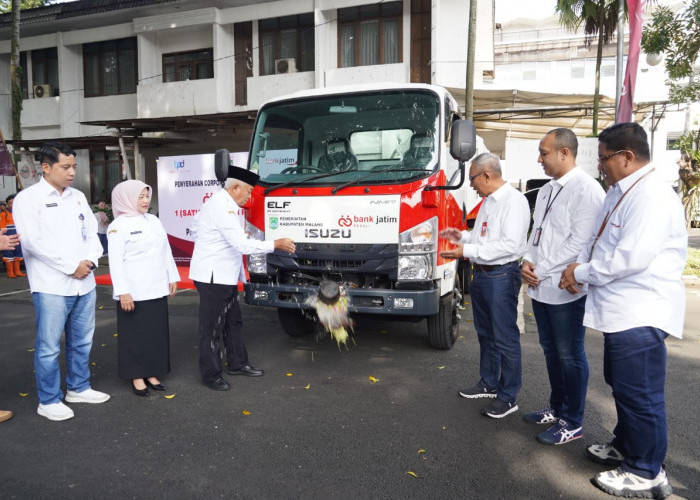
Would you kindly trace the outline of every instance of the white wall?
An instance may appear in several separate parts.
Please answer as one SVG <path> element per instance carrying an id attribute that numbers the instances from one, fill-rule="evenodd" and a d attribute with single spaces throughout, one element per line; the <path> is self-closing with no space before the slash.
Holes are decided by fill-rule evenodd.
<path id="1" fill-rule="evenodd" d="M 269 99 L 302 90 L 314 89 L 315 77 L 315 72 L 300 72 L 280 75 L 270 75 L 247 78 L 248 107 L 256 109 Z"/>
<path id="2" fill-rule="evenodd" d="M 433 37 L 432 41 L 433 65 L 433 83 L 448 87 L 464 88 L 466 84 L 466 63 L 468 44 L 469 3 L 465 0 L 443 0 L 433 3 Z M 477 39 L 475 49 L 475 87 L 479 87 L 482 81 L 482 72 L 486 69 L 493 69 L 493 5 L 491 0 L 479 0 L 477 7 Z"/>

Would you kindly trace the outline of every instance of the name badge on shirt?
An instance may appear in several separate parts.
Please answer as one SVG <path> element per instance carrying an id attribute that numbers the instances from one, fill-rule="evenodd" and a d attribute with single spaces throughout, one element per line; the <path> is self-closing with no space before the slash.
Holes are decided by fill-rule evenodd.
<path id="1" fill-rule="evenodd" d="M 487 223 L 485 220 L 482 224 L 481 229 L 481 234 L 480 232 L 481 237 L 482 237 L 486 236 L 487 232 Z"/>
<path id="2" fill-rule="evenodd" d="M 83 214 L 81 213 L 78 217 L 81 222 L 81 232 L 83 241 L 87 241 L 87 230 L 85 222 L 85 218 Z"/>
<path id="3" fill-rule="evenodd" d="M 538 228 L 536 228 L 535 233 L 533 239 L 533 243 L 532 241 L 533 246 L 538 246 L 539 244 L 540 239 L 542 231 L 542 228 L 540 227 Z"/>
<path id="4" fill-rule="evenodd" d="M 143 232 L 140 230 L 138 231 L 134 231 L 129 234 L 131 235 L 140 234 Z"/>
<path id="5" fill-rule="evenodd" d="M 57 207 L 58 205 L 58 203 L 49 203 L 45 205 L 47 208 Z"/>

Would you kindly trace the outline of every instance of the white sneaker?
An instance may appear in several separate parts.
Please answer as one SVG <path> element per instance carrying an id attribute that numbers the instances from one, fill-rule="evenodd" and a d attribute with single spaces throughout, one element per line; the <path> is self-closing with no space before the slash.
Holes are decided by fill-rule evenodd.
<path id="1" fill-rule="evenodd" d="M 665 470 L 662 467 L 658 475 L 653 479 L 647 479 L 636 475 L 618 468 L 614 470 L 599 473 L 595 477 L 593 481 L 596 486 L 610 495 L 626 497 L 627 498 L 636 497 L 641 498 L 664 499 L 672 494 L 672 488 L 668 481 Z"/>
<path id="2" fill-rule="evenodd" d="M 609 443 L 606 444 L 595 444 L 588 447 L 586 451 L 588 458 L 595 462 L 603 465 L 614 466 L 619 466 L 624 459 L 624 455 Z"/>
<path id="3" fill-rule="evenodd" d="M 60 402 L 45 405 L 41 404 L 38 405 L 37 414 L 53 421 L 63 421 L 74 417 L 74 412 L 62 402 Z"/>
<path id="4" fill-rule="evenodd" d="M 94 390 L 91 388 L 81 392 L 77 392 L 68 390 L 66 394 L 65 401 L 72 403 L 101 403 L 105 402 L 110 399 L 110 395 L 105 393 Z"/>

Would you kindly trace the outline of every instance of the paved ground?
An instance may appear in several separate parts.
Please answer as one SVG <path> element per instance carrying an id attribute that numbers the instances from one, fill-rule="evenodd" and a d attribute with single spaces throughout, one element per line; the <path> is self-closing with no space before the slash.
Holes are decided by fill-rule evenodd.
<path id="1" fill-rule="evenodd" d="M 0 274 L 0 408 L 14 410 L 15 418 L 0 425 L 0 498 L 311 498 L 534 498 L 611 499 L 589 484 L 589 478 L 603 469 L 584 458 L 587 444 L 608 441 L 615 419 L 614 405 L 602 375 L 602 335 L 591 330 L 586 340 L 591 370 L 584 438 L 561 447 L 545 447 L 533 439 L 540 429 L 522 421 L 522 413 L 540 407 L 549 395 L 543 359 L 527 299 L 521 310 L 524 382 L 519 401 L 521 411 L 499 422 L 479 415 L 484 402 L 463 400 L 456 390 L 477 380 L 478 350 L 469 309 L 463 313 L 460 339 L 451 351 L 436 351 L 426 345 L 425 323 L 412 324 L 358 320 L 355 345 L 340 352 L 331 340 L 317 343 L 312 338 L 292 339 L 281 332 L 275 313 L 265 308 L 244 307 L 247 343 L 252 361 L 267 371 L 264 377 L 255 379 L 228 377 L 234 389 L 224 394 L 200 386 L 197 375 L 196 293 L 183 292 L 170 301 L 172 374 L 165 378 L 171 400 L 158 395 L 138 399 L 116 375 L 115 310 L 107 288 L 101 287 L 98 296 L 97 328 L 92 353 L 93 387 L 113 394 L 110 401 L 101 405 L 72 405 L 77 417 L 57 424 L 35 415 L 37 403 L 32 364 L 33 311 L 26 278 L 11 280 Z M 687 287 L 686 339 L 668 341 L 669 449 L 667 467 L 677 498 L 700 498 L 700 436 L 697 431 L 700 393 L 700 285 Z"/>

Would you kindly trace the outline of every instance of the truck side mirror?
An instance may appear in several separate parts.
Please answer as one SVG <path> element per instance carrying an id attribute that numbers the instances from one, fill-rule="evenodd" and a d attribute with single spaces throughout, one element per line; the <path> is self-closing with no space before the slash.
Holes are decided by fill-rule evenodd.
<path id="1" fill-rule="evenodd" d="M 229 151 L 225 149 L 220 149 L 215 152 L 215 157 L 214 161 L 215 165 L 215 173 L 216 177 L 219 181 L 224 182 L 228 175 L 229 167 L 231 163 Z"/>
<path id="2" fill-rule="evenodd" d="M 454 121 L 452 125 L 450 149 L 450 153 L 453 158 L 461 162 L 466 162 L 473 157 L 476 151 L 476 132 L 474 123 L 470 120 L 463 119 Z"/>

